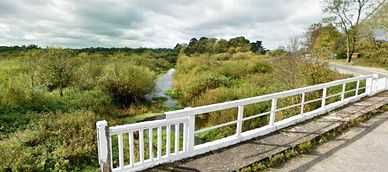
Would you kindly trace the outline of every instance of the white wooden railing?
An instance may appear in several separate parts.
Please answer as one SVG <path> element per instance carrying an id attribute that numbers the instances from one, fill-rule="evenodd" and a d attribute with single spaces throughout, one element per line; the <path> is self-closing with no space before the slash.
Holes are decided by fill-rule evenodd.
<path id="1" fill-rule="evenodd" d="M 372 74 L 374 75 L 355 77 L 302 88 L 266 95 L 221 103 L 166 112 L 166 119 L 109 127 L 105 120 L 97 122 L 97 142 L 99 163 L 102 171 L 133 171 L 142 170 L 162 163 L 166 163 L 201 154 L 270 133 L 280 129 L 306 120 L 327 112 L 354 101 L 358 100 L 363 97 L 370 96 L 388 89 L 388 77 L 384 75 Z M 195 130 L 195 120 L 197 115 L 229 109 L 237 108 L 236 120 L 205 128 Z M 230 136 L 206 143 L 195 145 L 195 135 L 199 133 L 231 125 L 235 126 L 235 134 Z M 244 106 L 262 102 L 271 101 L 271 109 L 266 112 L 251 116 L 244 117 Z M 242 131 L 243 122 L 260 117 L 269 115 L 269 124 L 246 131 Z M 284 98 L 298 95 L 302 97 L 300 103 L 295 104 L 285 107 L 277 108 L 278 100 Z M 277 112 L 289 109 L 295 107 L 300 107 L 300 113 L 288 118 L 276 121 L 276 116 Z M 321 106 L 314 110 L 308 112 L 304 112 L 305 106 L 314 102 L 320 102 Z M 305 101 L 306 94 L 313 92 L 320 92 L 321 97 L 317 99 Z M 341 87 L 342 84 L 342 91 L 336 94 L 328 95 L 328 89 L 335 87 Z M 341 97 L 335 102 L 327 103 L 327 100 L 336 96 Z M 346 90 L 346 84 L 357 84 L 354 89 Z M 353 93 L 349 97 L 345 96 L 349 93 Z"/>

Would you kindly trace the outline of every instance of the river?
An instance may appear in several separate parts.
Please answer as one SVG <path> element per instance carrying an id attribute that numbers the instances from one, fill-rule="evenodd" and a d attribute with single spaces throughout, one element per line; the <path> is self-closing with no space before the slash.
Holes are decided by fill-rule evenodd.
<path id="1" fill-rule="evenodd" d="M 164 106 L 169 108 L 174 107 L 176 107 L 178 102 L 176 100 L 165 94 L 165 91 L 168 90 L 172 89 L 173 76 L 175 72 L 175 68 L 171 68 L 163 75 L 157 78 L 155 82 L 155 90 L 149 95 L 146 97 L 149 99 L 160 97 L 163 97 L 167 99 L 164 103 Z M 150 121 L 155 120 L 164 119 L 167 117 L 163 114 L 160 115 L 151 117 L 150 117 L 143 120 L 144 121 Z M 202 119 L 198 118 L 197 117 L 195 126 L 196 130 L 202 128 L 203 124 Z M 204 143 L 204 141 L 196 137 L 195 139 L 195 143 L 197 144 Z M 183 132 L 183 125 L 181 125 L 180 128 L 180 132 Z M 174 127 L 172 127 L 171 130 L 174 131 Z"/>
<path id="2" fill-rule="evenodd" d="M 173 68 L 171 68 L 163 75 L 157 78 L 155 82 L 156 86 L 155 85 L 155 90 L 151 93 L 150 97 L 153 98 L 162 97 L 168 99 L 164 102 L 164 106 L 169 108 L 174 107 L 177 105 L 177 101 L 169 96 L 165 94 L 166 89 L 167 90 L 171 90 L 172 89 L 173 75 L 175 73 L 175 69 Z"/>

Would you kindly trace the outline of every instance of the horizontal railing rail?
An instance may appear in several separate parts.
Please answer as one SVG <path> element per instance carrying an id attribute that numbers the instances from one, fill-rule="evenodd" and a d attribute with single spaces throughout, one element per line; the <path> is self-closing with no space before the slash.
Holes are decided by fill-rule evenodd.
<path id="1" fill-rule="evenodd" d="M 100 165 L 102 171 L 113 171 L 142 170 L 163 163 L 170 162 L 193 156 L 235 144 L 242 141 L 247 140 L 270 133 L 277 130 L 320 115 L 366 96 L 370 96 L 382 91 L 388 90 L 388 76 L 374 74 L 370 75 L 339 80 L 321 84 L 265 95 L 209 105 L 183 109 L 169 112 L 165 112 L 166 119 L 109 127 L 106 121 L 101 121 L 97 122 L 97 136 L 98 156 Z M 195 127 L 197 117 L 204 114 L 209 115 L 212 113 L 236 108 L 237 112 L 234 120 L 211 126 L 207 126 L 200 128 Z M 225 127 L 231 127 L 235 130 L 234 134 L 226 137 L 203 143 L 195 143 L 196 135 L 202 133 L 220 129 Z M 270 105 L 267 111 L 261 111 L 249 116 L 244 116 L 244 107 L 262 102 L 268 102 Z M 262 118 L 266 116 L 268 120 L 266 125 L 262 126 L 253 127 L 243 130 L 244 123 L 254 119 Z M 286 106 L 280 107 L 281 99 L 289 98 L 293 96 L 298 96 L 298 102 Z M 281 112 L 293 109 L 298 113 L 282 119 Z M 320 97 L 313 97 L 311 101 L 309 96 L 306 95 L 314 93 Z M 333 89 L 339 89 L 339 93 L 329 93 Z M 306 107 L 313 109 L 306 110 Z"/>

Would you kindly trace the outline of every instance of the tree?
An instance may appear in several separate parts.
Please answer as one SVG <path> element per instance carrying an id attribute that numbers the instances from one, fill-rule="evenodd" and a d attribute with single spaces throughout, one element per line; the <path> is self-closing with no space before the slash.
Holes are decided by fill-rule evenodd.
<path id="1" fill-rule="evenodd" d="M 187 46 L 184 50 L 184 52 L 186 55 L 190 55 L 196 52 L 197 52 L 197 44 L 198 40 L 196 38 L 192 38 Z"/>
<path id="2" fill-rule="evenodd" d="M 290 37 L 289 38 L 288 42 L 286 46 L 287 46 L 287 50 L 291 53 L 292 56 L 297 56 L 301 55 L 299 53 L 301 49 L 302 44 L 301 39 L 301 37 L 296 35 Z"/>
<path id="3" fill-rule="evenodd" d="M 262 44 L 262 41 L 258 41 L 250 43 L 251 49 L 251 51 L 257 54 L 265 54 L 266 52 L 266 51 Z"/>
<path id="4" fill-rule="evenodd" d="M 305 60 L 301 58 L 303 56 L 300 56 L 299 52 L 301 45 L 301 43 L 300 36 L 294 35 L 290 37 L 289 38 L 286 45 L 288 53 L 283 56 L 280 56 L 276 58 L 275 63 L 276 64 L 275 69 L 275 73 L 274 78 L 277 82 L 278 83 L 282 83 L 277 87 L 283 87 L 286 89 L 293 89 L 303 85 L 303 79 L 300 78 L 305 78 L 304 74 L 300 71 L 302 70 L 301 66 L 304 62 Z M 279 50 L 285 49 L 280 47 Z"/>
<path id="5" fill-rule="evenodd" d="M 347 58 L 347 62 L 351 62 L 352 54 L 355 53 L 356 47 L 358 30 L 359 24 L 362 19 L 360 18 L 367 18 L 380 6 L 386 1 L 384 0 L 380 1 L 376 0 L 323 0 L 323 12 L 332 16 L 325 18 L 325 21 L 330 22 L 339 27 L 343 30 L 346 36 Z M 367 13 L 371 10 L 372 12 Z"/>
<path id="6" fill-rule="evenodd" d="M 179 53 L 180 51 L 181 53 L 181 50 L 187 47 L 187 44 L 185 43 L 180 43 L 182 44 L 178 43 L 174 48 L 175 51 Z"/>
<path id="7" fill-rule="evenodd" d="M 229 40 L 229 48 L 235 48 L 235 51 L 238 52 L 245 52 L 250 50 L 250 41 L 245 38 L 246 37 L 240 36 L 238 37 L 236 37 Z"/>
<path id="8" fill-rule="evenodd" d="M 225 39 L 221 39 L 217 41 L 213 46 L 213 51 L 216 53 L 225 53 L 227 51 L 228 47 L 228 41 L 225 40 Z"/>
<path id="9" fill-rule="evenodd" d="M 42 80 L 45 85 L 51 90 L 55 89 L 59 89 L 60 96 L 63 96 L 63 89 L 70 85 L 73 81 L 75 77 L 75 72 L 77 68 L 77 63 L 73 57 L 72 59 L 72 53 L 70 50 L 56 49 L 50 48 L 46 50 L 47 52 L 42 54 L 42 62 L 39 66 L 39 73 Z"/>
<path id="10" fill-rule="evenodd" d="M 223 53 L 228 52 L 226 53 L 232 54 L 238 52 L 244 52 L 251 51 L 258 54 L 265 54 L 267 50 L 262 46 L 262 41 L 257 41 L 252 43 L 251 44 L 249 40 L 242 36 L 232 38 L 228 41 L 224 39 L 221 39 L 217 40 L 216 38 L 212 38 L 202 37 L 198 40 L 196 38 L 192 38 L 187 46 L 181 46 L 181 44 L 176 45 L 175 50 L 182 48 L 184 53 L 189 56 L 194 53 L 209 53 L 213 54 L 218 53 Z"/>
<path id="11" fill-rule="evenodd" d="M 315 23 L 311 25 L 310 26 L 307 30 L 304 36 L 305 36 L 305 41 L 303 43 L 304 47 L 305 46 L 307 53 L 313 54 L 312 53 L 313 47 L 314 47 L 321 32 L 322 26 L 322 24 L 320 23 Z"/>
<path id="12" fill-rule="evenodd" d="M 342 35 L 335 27 L 330 24 L 326 26 L 322 26 L 320 29 L 319 34 L 315 39 L 314 44 L 311 50 L 311 53 L 315 56 L 323 58 L 327 58 L 331 57 L 334 52 L 337 56 L 342 56 L 344 52 L 340 50 L 342 43 Z"/>

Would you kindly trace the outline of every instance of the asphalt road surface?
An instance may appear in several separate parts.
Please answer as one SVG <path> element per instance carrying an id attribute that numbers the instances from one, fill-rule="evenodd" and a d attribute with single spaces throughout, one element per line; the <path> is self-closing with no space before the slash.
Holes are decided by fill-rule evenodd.
<path id="1" fill-rule="evenodd" d="M 338 64 L 333 62 L 329 62 L 329 66 L 333 69 L 337 70 L 341 73 L 350 74 L 357 76 L 364 75 L 369 75 L 374 73 L 381 74 L 388 74 L 388 72 L 382 69 L 380 69 L 368 67 L 352 66 L 348 65 Z"/>
<path id="2" fill-rule="evenodd" d="M 380 172 L 388 171 L 388 112 L 376 116 L 368 121 L 350 129 L 350 130 L 337 138 L 316 148 L 311 152 L 305 155 L 302 155 L 296 158 L 292 159 L 281 167 L 268 169 L 271 171 L 292 171 L 296 172 L 303 171 L 326 172 L 348 172 L 346 171 L 355 172 Z"/>

